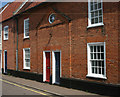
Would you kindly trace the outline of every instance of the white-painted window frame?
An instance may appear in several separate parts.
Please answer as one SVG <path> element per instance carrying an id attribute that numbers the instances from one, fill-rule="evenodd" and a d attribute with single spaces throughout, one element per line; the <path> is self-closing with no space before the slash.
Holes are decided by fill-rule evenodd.
<path id="1" fill-rule="evenodd" d="M 104 0 L 101 0 L 101 4 L 102 14 L 102 22 L 100 23 L 96 23 L 92 24 L 91 21 L 92 23 L 91 18 L 91 7 L 89 6 L 91 6 L 90 2 L 92 1 L 90 0 L 88 0 L 88 24 L 87 28 L 95 27 L 99 26 L 103 26 L 104 25 L 103 22 L 103 2 L 102 1 Z M 96 1 L 98 0 L 93 0 Z M 98 14 L 98 16 L 99 16 L 99 15 Z"/>
<path id="2" fill-rule="evenodd" d="M 91 77 L 98 78 L 107 79 L 106 74 L 106 55 L 105 42 L 96 42 L 92 43 L 87 43 L 87 60 L 88 68 L 88 72 L 87 77 Z M 92 73 L 92 68 L 91 70 L 92 65 L 91 67 L 90 56 L 90 46 L 99 46 L 102 45 L 104 46 L 104 75 L 102 74 L 98 74 Z M 97 59 L 96 58 L 96 60 L 97 60 Z"/>
<path id="3" fill-rule="evenodd" d="M 6 32 L 8 36 L 9 34 L 9 26 L 4 26 L 4 40 L 8 40 L 9 35 L 6 39 L 5 36 Z M 6 28 L 8 28 L 8 32 L 5 31 Z"/>
<path id="4" fill-rule="evenodd" d="M 25 26 L 26 21 L 29 21 L 29 18 L 26 19 L 24 19 L 24 38 L 29 38 L 29 36 L 26 36 L 26 30 L 25 29 L 26 29 L 26 26 Z M 28 26 L 28 29 L 29 29 L 29 26 Z M 28 25 L 30 25 L 28 24 Z"/>
<path id="5" fill-rule="evenodd" d="M 30 67 L 27 67 L 25 63 L 25 50 L 28 49 L 30 50 L 30 48 L 23 48 L 23 69 L 29 69 L 30 71 Z M 30 59 L 30 58 L 29 57 L 29 59 Z M 30 63 L 31 63 L 31 62 L 30 61 Z M 31 65 L 30 64 L 30 66 L 31 66 Z"/>

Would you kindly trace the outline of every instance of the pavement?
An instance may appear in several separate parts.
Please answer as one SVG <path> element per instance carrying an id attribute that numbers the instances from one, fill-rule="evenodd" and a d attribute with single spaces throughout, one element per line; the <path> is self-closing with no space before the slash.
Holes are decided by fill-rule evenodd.
<path id="1" fill-rule="evenodd" d="M 10 82 L 18 85 L 23 87 L 27 87 L 29 90 L 29 88 L 32 89 L 39 91 L 41 91 L 47 94 L 53 94 L 59 96 L 66 96 L 71 95 L 71 96 L 73 95 L 78 96 L 83 95 L 81 96 L 87 95 L 92 97 L 95 96 L 100 97 L 104 97 L 106 96 L 97 95 L 99 94 L 89 93 L 84 91 L 73 89 L 62 87 L 55 85 L 51 85 L 47 83 L 44 83 L 31 80 L 27 79 L 25 79 L 17 77 L 6 75 L 2 75 L 2 80 L 6 81 L 7 83 L 7 80 L 9 84 Z M 4 90 L 7 90 L 7 87 L 10 87 L 8 86 L 7 85 L 6 89 L 3 89 L 3 94 L 4 92 Z M 27 94 L 31 95 L 31 93 L 27 92 L 29 93 L 24 95 L 29 95 Z M 22 93 L 18 93 L 18 95 L 20 94 Z M 12 90 L 15 91 L 15 89 Z M 24 91 L 24 90 L 25 89 L 21 90 Z M 4 87 L 4 85 L 2 86 Z M 14 93 L 13 94 L 14 96 Z"/>

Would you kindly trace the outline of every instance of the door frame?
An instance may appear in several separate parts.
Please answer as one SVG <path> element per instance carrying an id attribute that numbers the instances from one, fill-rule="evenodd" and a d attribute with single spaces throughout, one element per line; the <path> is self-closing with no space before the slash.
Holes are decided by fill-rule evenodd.
<path id="1" fill-rule="evenodd" d="M 46 58 L 45 53 L 48 52 L 50 53 L 50 73 L 51 71 L 51 51 L 43 51 L 43 82 L 47 81 L 46 80 Z"/>
<path id="2" fill-rule="evenodd" d="M 7 50 L 4 50 L 4 73 L 6 73 L 5 70 L 5 52 L 7 52 Z"/>
<path id="3" fill-rule="evenodd" d="M 60 52 L 60 77 L 63 77 L 61 76 L 62 74 L 61 70 L 62 72 L 61 67 L 61 50 L 54 50 L 56 51 L 52 51 L 52 84 L 59 84 L 61 83 L 56 83 L 56 79 L 55 81 L 56 77 L 55 79 L 56 75 L 56 71 L 55 60 L 55 52 Z"/>

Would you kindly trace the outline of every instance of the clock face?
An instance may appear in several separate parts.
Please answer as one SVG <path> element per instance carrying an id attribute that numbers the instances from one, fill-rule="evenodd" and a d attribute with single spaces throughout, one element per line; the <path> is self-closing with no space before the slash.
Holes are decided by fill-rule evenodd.
<path id="1" fill-rule="evenodd" d="M 49 23 L 52 24 L 55 20 L 55 14 L 51 14 L 49 17 Z"/>

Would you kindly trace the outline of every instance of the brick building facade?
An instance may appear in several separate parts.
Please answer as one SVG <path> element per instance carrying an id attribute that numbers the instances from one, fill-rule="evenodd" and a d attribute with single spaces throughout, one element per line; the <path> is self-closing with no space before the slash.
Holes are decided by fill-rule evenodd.
<path id="1" fill-rule="evenodd" d="M 27 3 L 20 9 L 18 7 L 15 9 L 19 9 L 17 13 L 10 17 L 2 20 L 3 34 L 2 32 L 3 37 L 2 44 L 2 65 L 4 72 L 10 73 L 17 76 L 34 79 L 45 82 L 50 82 L 53 84 L 57 84 L 68 87 L 91 91 L 92 92 L 96 90 L 96 93 L 104 92 L 104 94 L 109 95 L 110 91 L 114 91 L 112 95 L 119 92 L 120 76 L 120 54 L 119 20 L 119 15 L 120 11 L 119 6 L 120 3 L 116 2 L 89 3 L 87 2 L 61 2 L 59 3 L 49 2 L 38 3 Z M 5 31 L 5 26 L 8 27 L 8 39 L 4 39 Z M 108 89 L 108 91 L 99 91 L 103 86 L 105 90 Z M 5 66 L 6 62 L 8 64 L 5 71 Z M 90 6 L 94 6 L 93 9 L 88 7 Z M 6 9 L 3 14 L 7 13 L 7 9 Z M 92 89 L 85 85 L 93 87 Z M 16 10 L 12 11 L 16 13 Z M 97 9 L 94 7 L 97 6 Z M 108 87 L 112 87 L 111 89 Z"/>

